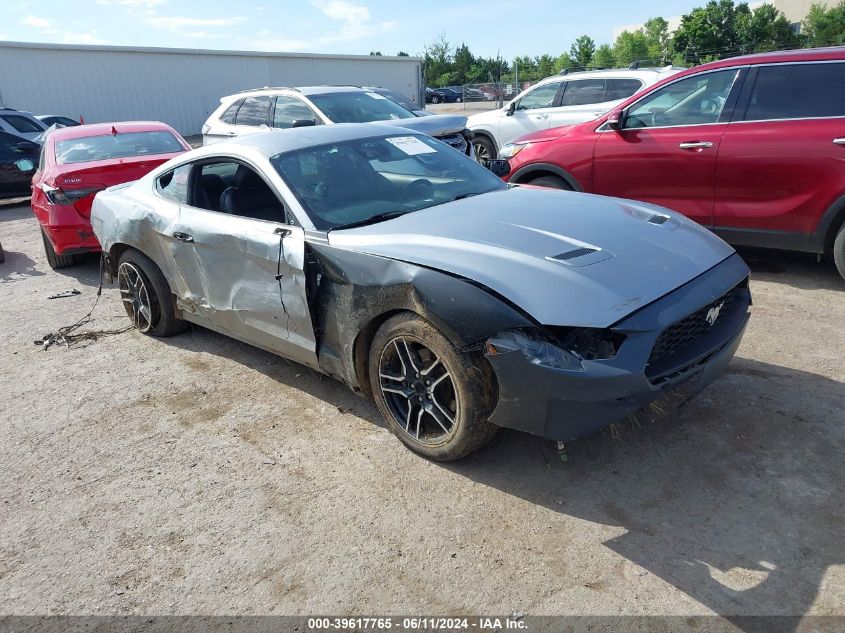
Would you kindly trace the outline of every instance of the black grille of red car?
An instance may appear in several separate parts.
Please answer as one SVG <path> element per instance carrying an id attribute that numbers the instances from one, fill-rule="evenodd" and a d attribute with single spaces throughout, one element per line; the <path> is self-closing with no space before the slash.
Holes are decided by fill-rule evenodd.
<path id="1" fill-rule="evenodd" d="M 683 351 L 707 333 L 730 313 L 733 306 L 742 289 L 736 286 L 718 299 L 689 316 L 675 323 L 667 328 L 658 336 L 649 358 L 648 364 L 651 365 L 667 359 L 671 356 Z"/>

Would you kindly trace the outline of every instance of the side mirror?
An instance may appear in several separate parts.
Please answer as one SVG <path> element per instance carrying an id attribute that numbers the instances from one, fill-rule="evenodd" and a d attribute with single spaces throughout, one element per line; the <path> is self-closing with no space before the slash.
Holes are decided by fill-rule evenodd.
<path id="1" fill-rule="evenodd" d="M 315 126 L 316 122 L 312 119 L 295 119 L 292 124 L 292 128 L 306 127 Z"/>
<path id="2" fill-rule="evenodd" d="M 618 131 L 624 128 L 624 111 L 620 109 L 611 112 L 606 120 L 606 124 L 609 128 L 613 130 Z"/>
<path id="3" fill-rule="evenodd" d="M 25 142 L 19 142 L 17 145 L 17 149 L 23 153 L 30 154 L 34 153 L 35 148 L 32 144 Z"/>
<path id="4" fill-rule="evenodd" d="M 515 101 L 511 101 L 506 112 L 507 117 L 508 116 L 512 116 L 514 113 L 516 109 L 516 105 L 517 105 Z"/>
<path id="5" fill-rule="evenodd" d="M 28 159 L 22 159 L 15 162 L 15 166 L 20 172 L 27 173 L 32 171 L 35 169 L 35 165 L 33 161 Z"/>

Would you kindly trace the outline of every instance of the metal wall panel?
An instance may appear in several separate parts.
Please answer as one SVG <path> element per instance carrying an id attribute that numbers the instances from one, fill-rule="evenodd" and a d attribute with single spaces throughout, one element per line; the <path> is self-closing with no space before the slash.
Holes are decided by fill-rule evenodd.
<path id="1" fill-rule="evenodd" d="M 169 124 L 185 135 L 198 134 L 207 117 L 219 104 L 220 97 L 247 89 L 268 86 L 293 86 L 332 84 L 381 86 L 395 90 L 417 101 L 421 94 L 421 59 L 405 57 L 345 56 L 223 51 L 31 44 L 0 41 L 0 95 L 5 106 L 40 114 L 59 114 L 77 118 L 82 115 L 87 123 L 127 120 L 158 120 Z"/>

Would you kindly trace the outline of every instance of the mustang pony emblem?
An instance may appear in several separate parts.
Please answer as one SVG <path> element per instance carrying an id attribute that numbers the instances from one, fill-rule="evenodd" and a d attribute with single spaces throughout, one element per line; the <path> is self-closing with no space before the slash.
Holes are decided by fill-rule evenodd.
<path id="1" fill-rule="evenodd" d="M 713 326 L 718 318 L 721 310 L 724 304 L 724 301 L 717 306 L 711 307 L 706 314 L 705 319 L 710 326 Z"/>

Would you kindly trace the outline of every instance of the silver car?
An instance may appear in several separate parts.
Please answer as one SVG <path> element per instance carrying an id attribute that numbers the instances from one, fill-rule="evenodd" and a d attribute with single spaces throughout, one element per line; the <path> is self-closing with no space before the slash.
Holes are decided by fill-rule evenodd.
<path id="1" fill-rule="evenodd" d="M 473 160 L 422 134 L 379 124 L 310 127 L 259 134 L 194 150 L 174 159 L 134 183 L 113 187 L 95 196 L 91 219 L 127 311 L 140 333 L 169 336 L 193 322 L 322 371 L 375 400 L 391 429 L 411 449 L 436 460 L 458 459 L 486 443 L 503 426 L 563 441 L 586 435 L 681 387 L 690 395 L 707 386 L 731 360 L 749 319 L 748 268 L 727 243 L 678 214 L 650 205 L 571 192 L 506 185 Z"/>

